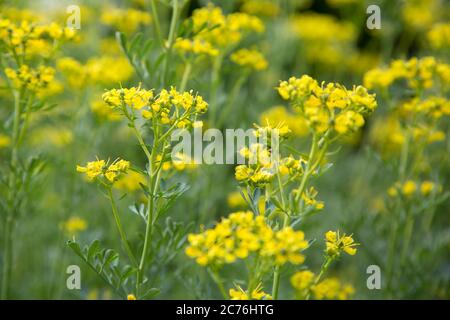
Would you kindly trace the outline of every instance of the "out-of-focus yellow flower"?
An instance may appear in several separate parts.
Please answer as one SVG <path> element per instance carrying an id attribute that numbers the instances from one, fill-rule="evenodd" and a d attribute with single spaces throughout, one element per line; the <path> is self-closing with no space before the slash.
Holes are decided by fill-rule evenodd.
<path id="1" fill-rule="evenodd" d="M 305 271 L 300 271 L 295 273 L 291 278 L 291 283 L 294 288 L 299 291 L 301 291 L 309 288 L 313 282 L 315 275 L 314 273 L 308 270 L 303 270 Z"/>
<path id="2" fill-rule="evenodd" d="M 133 294 L 128 294 L 127 296 L 127 300 L 137 300 L 136 296 Z"/>
<path id="3" fill-rule="evenodd" d="M 73 134 L 71 130 L 63 128 L 49 127 L 43 127 L 35 130 L 33 134 L 30 138 L 32 144 L 37 145 L 41 145 L 47 143 L 49 143 L 54 146 L 59 147 L 63 147 L 69 144 L 73 141 Z"/>
<path id="4" fill-rule="evenodd" d="M 7 147 L 9 146 L 11 142 L 11 138 L 8 136 L 4 134 L 0 134 L 0 149 L 3 148 Z"/>
<path id="5" fill-rule="evenodd" d="M 133 69 L 127 59 L 122 57 L 107 56 L 103 56 L 99 58 L 90 58 L 85 65 L 70 57 L 65 57 L 57 60 L 57 68 L 62 71 L 67 78 L 69 85 L 76 88 L 81 88 L 89 84 L 107 84 L 116 83 L 128 80 L 133 74 Z"/>
<path id="6" fill-rule="evenodd" d="M 194 10 L 192 17 L 194 33 L 196 33 L 196 38 L 208 42 L 214 47 L 220 49 L 226 48 L 230 46 L 235 45 L 241 41 L 248 33 L 259 33 L 263 32 L 265 28 L 263 23 L 258 17 L 243 13 L 233 13 L 225 16 L 221 9 L 209 3 L 208 6 Z"/>
<path id="7" fill-rule="evenodd" d="M 240 49 L 232 54 L 230 58 L 232 61 L 240 66 L 247 67 L 259 71 L 264 70 L 268 67 L 268 63 L 264 56 L 259 51 L 250 49 Z"/>
<path id="8" fill-rule="evenodd" d="M 63 229 L 68 235 L 73 236 L 87 229 L 88 224 L 87 224 L 86 220 L 76 216 L 73 216 L 63 223 L 62 226 Z"/>
<path id="9" fill-rule="evenodd" d="M 415 29 L 422 30 L 427 28 L 431 26 L 433 22 L 437 20 L 440 15 L 439 7 L 440 7 L 439 1 L 433 0 L 411 0 L 402 2 L 401 13 L 405 24 Z"/>
<path id="10" fill-rule="evenodd" d="M 326 299 L 334 299 L 345 300 L 349 298 L 350 296 L 354 294 L 354 288 L 350 285 L 344 285 L 336 278 L 328 278 L 315 285 L 311 289 L 315 298 L 319 300 Z"/>
<path id="11" fill-rule="evenodd" d="M 442 48 L 446 48 L 450 47 L 450 23 L 440 23 L 435 25 L 434 25 L 431 30 L 427 33 L 427 38 L 432 48 L 438 49 Z"/>
<path id="12" fill-rule="evenodd" d="M 132 8 L 125 9 L 113 8 L 105 8 L 102 12 L 100 19 L 102 23 L 112 26 L 120 31 L 127 33 L 132 33 L 136 31 L 141 25 L 147 25 L 151 23 L 152 19 L 151 15 L 144 11 L 137 10 Z"/>
<path id="13" fill-rule="evenodd" d="M 92 101 L 91 100 L 90 106 L 92 111 L 95 115 L 101 119 L 102 119 L 110 121 L 118 121 L 122 118 L 119 112 L 111 108 L 107 105 L 101 100 L 96 99 Z"/>
<path id="14" fill-rule="evenodd" d="M 284 123 L 288 126 L 293 135 L 302 136 L 306 136 L 308 132 L 308 127 L 304 118 L 295 114 L 289 113 L 285 107 L 281 106 L 276 106 L 262 113 L 260 117 L 260 123 L 270 123 L 268 124 Z"/>
<path id="15" fill-rule="evenodd" d="M 364 76 L 364 84 L 368 89 L 377 88 L 387 88 L 395 81 L 401 79 L 405 79 L 409 87 L 413 89 L 430 89 L 434 84 L 434 79 L 436 74 L 443 84 L 450 82 L 450 68 L 447 64 L 438 62 L 435 58 L 429 56 L 418 59 L 414 57 L 406 61 L 402 60 L 395 60 L 386 68 L 376 68 L 368 71 Z"/>
<path id="16" fill-rule="evenodd" d="M 219 51 L 215 48 L 208 42 L 204 40 L 200 39 L 177 38 L 173 46 L 173 48 L 181 53 L 187 54 L 192 53 L 196 55 L 203 55 L 215 57 L 219 54 Z"/>
<path id="17" fill-rule="evenodd" d="M 294 17 L 292 21 L 292 27 L 294 32 L 300 39 L 303 43 L 307 60 L 311 63 L 315 63 L 323 65 L 330 65 L 335 66 L 344 61 L 345 56 L 351 51 L 351 44 L 355 42 L 356 38 L 356 33 L 353 26 L 349 23 L 339 21 L 332 16 L 323 14 L 311 13 L 304 13 Z"/>
<path id="18" fill-rule="evenodd" d="M 417 189 L 417 185 L 414 181 L 410 180 L 407 180 L 403 185 L 401 190 L 402 190 L 403 195 L 407 196 L 408 197 L 415 193 Z"/>
<path id="19" fill-rule="evenodd" d="M 247 204 L 240 193 L 241 192 L 236 191 L 231 193 L 227 196 L 227 203 L 230 208 L 243 208 L 247 206 Z"/>
<path id="20" fill-rule="evenodd" d="M 16 88 L 26 88 L 30 90 L 39 92 L 45 90 L 48 86 L 51 81 L 53 81 L 54 77 L 55 70 L 53 68 L 45 66 L 40 66 L 37 68 L 32 68 L 27 65 L 23 65 L 17 70 L 9 68 L 5 68 L 5 74 Z"/>
<path id="21" fill-rule="evenodd" d="M 131 192 L 136 191 L 141 189 L 140 185 L 146 183 L 146 177 L 142 174 L 138 172 L 134 171 L 129 171 L 127 174 L 123 175 L 115 182 L 114 187 L 118 189 Z"/>
<path id="22" fill-rule="evenodd" d="M 280 11 L 280 8 L 278 4 L 271 2 L 273 1 L 263 0 L 245 0 L 241 7 L 241 11 L 252 15 L 262 16 L 269 17 L 273 17 L 278 15 Z"/>
<path id="23" fill-rule="evenodd" d="M 435 191 L 436 185 L 431 181 L 425 181 L 421 183 L 420 189 L 421 193 L 425 196 L 429 195 L 434 189 Z"/>

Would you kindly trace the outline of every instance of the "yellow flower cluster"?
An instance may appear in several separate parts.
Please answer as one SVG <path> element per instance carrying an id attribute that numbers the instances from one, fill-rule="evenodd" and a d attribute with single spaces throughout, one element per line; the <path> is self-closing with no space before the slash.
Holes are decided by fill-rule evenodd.
<path id="1" fill-rule="evenodd" d="M 402 79 L 406 81 L 408 86 L 413 89 L 428 89 L 433 86 L 435 77 L 439 78 L 442 83 L 446 84 L 450 83 L 450 66 L 444 63 L 437 62 L 434 57 L 426 57 L 419 59 L 415 57 L 407 61 L 401 60 L 393 60 L 388 68 L 376 68 L 368 71 L 364 76 L 364 84 L 368 89 L 377 88 L 387 88 L 397 80 Z"/>
<path id="2" fill-rule="evenodd" d="M 248 183 L 255 186 L 262 186 L 268 183 L 270 183 L 274 176 L 274 170 L 270 150 L 264 145 L 260 143 L 251 144 L 249 148 L 245 147 L 239 151 L 240 155 L 248 161 L 248 165 L 238 165 L 235 169 L 235 176 L 238 181 Z"/>
<path id="3" fill-rule="evenodd" d="M 52 23 L 48 25 L 37 25 L 24 20 L 17 24 L 6 19 L 0 19 L 0 41 L 4 43 L 9 50 L 13 50 L 15 54 L 20 55 L 32 52 L 37 53 L 36 47 L 42 49 L 43 46 L 48 47 L 44 44 L 51 45 L 47 42 L 56 40 L 61 41 L 73 40 L 77 36 L 74 30 L 66 27 L 62 27 L 55 23 Z"/>
<path id="4" fill-rule="evenodd" d="M 141 184 L 145 184 L 146 182 L 146 177 L 141 173 L 134 171 L 130 171 L 125 175 L 120 176 L 118 180 L 115 182 L 114 187 L 120 190 L 131 192 L 136 191 L 141 189 Z"/>
<path id="5" fill-rule="evenodd" d="M 37 69 L 31 68 L 27 65 L 23 65 L 17 70 L 6 68 L 5 71 L 6 75 L 12 83 L 15 88 L 26 88 L 32 91 L 39 91 L 48 87 L 50 82 L 53 80 L 55 71 L 53 68 L 45 66 L 39 66 Z"/>
<path id="6" fill-rule="evenodd" d="M 425 29 L 432 25 L 433 23 L 440 14 L 438 1 L 434 0 L 414 0 L 412 1 L 406 1 L 402 2 L 401 13 L 403 20 L 407 26 L 419 30 Z"/>
<path id="7" fill-rule="evenodd" d="M 121 120 L 121 116 L 120 112 L 113 110 L 107 105 L 106 105 L 102 99 L 98 99 L 98 97 L 95 97 L 97 98 L 91 100 L 90 105 L 91 110 L 99 119 L 104 120 L 113 121 L 117 121 Z"/>
<path id="8" fill-rule="evenodd" d="M 427 38 L 432 48 L 438 49 L 445 48 L 449 48 L 450 46 L 450 23 L 440 23 L 435 25 L 434 25 L 431 30 L 427 33 Z"/>
<path id="9" fill-rule="evenodd" d="M 267 224 L 263 216 L 254 216 L 252 212 L 234 212 L 227 218 L 222 219 L 213 229 L 209 229 L 199 234 L 190 234 L 188 237 L 189 245 L 186 250 L 186 254 L 190 257 L 196 259 L 197 263 L 203 266 L 210 265 L 221 265 L 234 262 L 238 259 L 244 259 L 253 253 L 258 255 L 262 258 L 267 258 L 267 262 L 272 262 L 278 265 L 283 265 L 288 262 L 295 264 L 300 264 L 304 262 L 304 257 L 300 252 L 308 247 L 308 243 L 304 238 L 304 233 L 300 231 L 294 231 L 290 226 L 274 232 L 271 227 Z"/>
<path id="10" fill-rule="evenodd" d="M 209 43 L 214 47 L 220 50 L 221 49 L 232 46 L 240 42 L 243 37 L 250 32 L 255 32 L 259 33 L 263 32 L 265 28 L 263 23 L 259 18 L 243 13 L 232 13 L 226 16 L 219 7 L 209 4 L 208 6 L 195 10 L 192 15 L 193 27 L 193 31 L 196 39 L 200 39 Z"/>
<path id="11" fill-rule="evenodd" d="M 420 189 L 420 193 L 424 196 L 428 196 L 433 193 L 440 192 L 442 191 L 442 187 L 439 185 L 431 181 L 424 181 L 420 184 L 420 188 L 418 185 L 419 184 L 412 180 L 406 180 L 403 184 L 398 182 L 389 188 L 387 192 L 390 197 L 395 197 L 401 194 L 406 197 L 410 197 L 414 195 Z"/>
<path id="12" fill-rule="evenodd" d="M 68 235 L 72 236 L 77 234 L 87 229 L 87 221 L 79 217 L 73 216 L 75 217 L 71 217 L 66 221 L 62 224 L 63 231 L 64 230 Z"/>
<path id="13" fill-rule="evenodd" d="M 89 84 L 108 84 L 117 83 L 128 80 L 133 74 L 133 69 L 127 59 L 122 57 L 107 56 L 103 56 L 98 58 L 91 58 L 84 64 L 70 57 L 65 57 L 57 60 L 57 68 L 62 71 L 71 87 L 81 88 Z"/>
<path id="14" fill-rule="evenodd" d="M 339 256 L 342 251 L 350 255 L 355 255 L 358 250 L 354 247 L 358 245 L 351 236 L 344 235 L 346 234 L 340 235 L 338 230 L 338 232 L 332 231 L 328 231 L 325 235 L 326 245 L 326 252 L 329 256 L 334 257 Z"/>
<path id="15" fill-rule="evenodd" d="M 246 67 L 252 69 L 259 71 L 264 70 L 268 67 L 268 63 L 263 54 L 256 50 L 248 49 L 240 49 L 232 54 L 230 57 L 231 61 L 232 61 L 240 66 Z"/>
<path id="16" fill-rule="evenodd" d="M 121 175 L 126 174 L 130 166 L 130 162 L 125 160 L 120 159 L 115 161 L 109 165 L 105 160 L 99 160 L 88 162 L 85 167 L 77 165 L 77 172 L 85 173 L 88 179 L 90 180 L 102 178 L 106 178 L 105 183 L 114 183 Z"/>
<path id="17" fill-rule="evenodd" d="M 269 17 L 273 17 L 278 15 L 280 11 L 280 9 L 279 5 L 268 0 L 245 0 L 241 7 L 241 11 L 252 15 L 262 16 Z"/>
<path id="18" fill-rule="evenodd" d="M 405 116 L 410 115 L 413 113 L 423 114 L 435 120 L 441 118 L 442 116 L 446 116 L 450 115 L 450 101 L 445 98 L 436 96 L 432 96 L 423 100 L 415 98 L 403 104 L 401 112 L 405 114 Z"/>
<path id="19" fill-rule="evenodd" d="M 430 144 L 436 142 L 445 140 L 445 132 L 436 128 L 432 125 L 418 124 L 405 129 L 402 126 L 398 118 L 394 116 L 389 116 L 378 119 L 374 124 L 370 134 L 370 140 L 383 155 L 387 156 L 398 153 L 406 139 L 407 133 L 411 137 L 414 143 L 421 143 Z"/>
<path id="20" fill-rule="evenodd" d="M 344 285 L 336 278 L 329 278 L 315 284 L 316 275 L 312 272 L 308 270 L 304 270 L 295 273 L 291 278 L 291 284 L 296 291 L 304 298 L 308 292 L 313 292 L 315 299 L 321 300 L 324 299 L 334 299 L 345 300 L 349 298 L 354 292 L 354 288 L 350 285 Z"/>
<path id="21" fill-rule="evenodd" d="M 197 39 L 177 38 L 173 46 L 173 48 L 181 53 L 192 53 L 196 55 L 204 55 L 213 57 L 218 55 L 219 51 L 215 48 L 208 42 L 201 39 Z"/>
<path id="22" fill-rule="evenodd" d="M 364 125 L 364 120 L 363 115 L 370 113 L 378 106 L 374 94 L 369 94 L 366 88 L 359 86 L 349 90 L 339 84 L 331 83 L 319 85 L 317 81 L 306 75 L 299 78 L 292 77 L 287 81 L 282 81 L 277 89 L 282 99 L 290 101 L 305 119 L 309 127 L 317 133 L 323 133 L 330 129 L 334 129 L 337 133 L 342 134 L 350 132 L 354 132 Z"/>
<path id="23" fill-rule="evenodd" d="M 133 87 L 131 88 L 111 89 L 103 94 L 102 98 L 107 104 L 113 108 L 121 108 L 125 106 L 138 110 L 150 104 L 153 97 L 153 90 L 148 90 L 142 89 L 139 87 Z"/>
<path id="24" fill-rule="evenodd" d="M 266 111 L 261 114 L 260 119 L 260 123 L 270 123 L 268 124 L 284 123 L 290 130 L 293 135 L 300 136 L 305 136 L 308 132 L 308 127 L 305 119 L 301 116 L 295 114 L 289 113 L 287 109 L 283 106 L 276 106 Z"/>
<path id="25" fill-rule="evenodd" d="M 243 290 L 240 286 L 236 286 L 236 289 L 232 288 L 229 291 L 230 299 L 233 300 L 272 300 L 272 296 L 266 293 L 262 290 L 261 284 L 260 284 L 250 294 L 245 290 Z"/>
<path id="26" fill-rule="evenodd" d="M 325 299 L 334 300 L 332 299 L 346 300 L 352 295 L 353 295 L 355 291 L 353 286 L 346 284 L 342 284 L 338 278 L 328 278 L 311 287 L 311 291 L 313 292 L 315 299 L 321 300 Z"/>
<path id="27" fill-rule="evenodd" d="M 175 154 L 174 154 L 171 160 L 168 159 L 163 162 L 162 166 L 162 170 L 165 171 L 169 171 L 173 169 L 178 170 L 176 171 L 192 170 L 196 168 L 197 164 L 194 159 L 192 159 L 189 155 L 185 154 L 179 152 Z M 157 155 L 157 162 L 159 163 L 161 160 L 161 155 Z"/>
<path id="28" fill-rule="evenodd" d="M 125 9 L 113 8 L 105 8 L 102 12 L 100 19 L 102 23 L 112 26 L 118 30 L 127 33 L 131 33 L 137 30 L 139 26 L 143 25 L 147 25 L 151 23 L 152 19 L 151 15 L 144 11 L 137 10 L 132 8 Z"/>
<path id="29" fill-rule="evenodd" d="M 316 200 L 316 195 L 317 197 L 318 191 L 313 187 L 311 187 L 311 188 L 301 195 L 302 200 L 304 201 L 305 205 L 313 208 L 317 210 L 322 210 L 325 206 L 323 201 L 320 201 Z M 294 193 L 298 193 L 298 191 L 294 189 Z"/>
<path id="30" fill-rule="evenodd" d="M 339 21 L 330 15 L 311 13 L 305 13 L 294 17 L 292 21 L 292 27 L 294 32 L 304 44 L 306 58 L 309 62 L 335 66 L 345 60 L 345 56 L 349 49 L 349 45 L 355 41 L 356 33 L 353 26 L 349 23 Z"/>
<path id="31" fill-rule="evenodd" d="M 30 138 L 30 143 L 36 146 L 38 145 L 49 144 L 55 147 L 61 147 L 65 146 L 69 144 L 73 141 L 73 134 L 71 130 L 67 128 L 61 128 L 49 126 L 43 126 L 36 129 L 33 133 Z"/>
<path id="32" fill-rule="evenodd" d="M 173 87 L 169 90 L 163 89 L 151 101 L 151 103 L 145 105 L 149 107 L 142 111 L 142 116 L 147 119 L 151 119 L 156 118 L 161 124 L 170 125 L 176 122 L 178 128 L 188 128 L 198 124 L 195 120 L 196 115 L 205 113 L 208 108 L 208 104 L 200 95 L 194 95 L 192 91 L 179 92 Z"/>
<path id="33" fill-rule="evenodd" d="M 291 281 L 291 285 L 298 291 L 302 291 L 310 288 L 310 287 L 313 283 L 315 278 L 315 274 L 312 272 L 308 270 L 302 270 L 304 271 L 299 271 L 294 274 L 291 278 L 290 281 Z"/>

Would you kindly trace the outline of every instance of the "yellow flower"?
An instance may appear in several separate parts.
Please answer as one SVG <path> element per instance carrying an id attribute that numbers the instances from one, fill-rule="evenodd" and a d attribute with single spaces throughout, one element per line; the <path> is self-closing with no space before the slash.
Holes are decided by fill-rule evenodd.
<path id="1" fill-rule="evenodd" d="M 133 294 L 128 294 L 127 296 L 127 300 L 137 300 L 136 296 Z"/>
<path id="2" fill-rule="evenodd" d="M 153 92 L 150 90 L 141 89 L 141 88 L 132 87 L 132 88 L 117 89 L 113 89 L 106 92 L 102 95 L 102 99 L 109 105 L 114 108 L 120 107 L 124 104 L 132 108 L 137 109 L 142 109 L 144 106 L 149 105 L 150 101 L 153 97 Z"/>
<path id="3" fill-rule="evenodd" d="M 201 39 L 195 39 L 177 38 L 173 46 L 174 49 L 181 53 L 192 53 L 196 55 L 205 55 L 214 57 L 218 55 L 219 51 L 215 48 L 210 43 L 205 40 Z"/>
<path id="4" fill-rule="evenodd" d="M 295 231 L 290 227 L 282 229 L 276 232 L 267 224 L 263 216 L 254 216 L 252 212 L 248 211 L 243 211 L 230 214 L 228 218 L 224 218 L 213 228 L 198 234 L 192 234 L 188 235 L 189 245 L 184 252 L 201 266 L 212 265 L 220 265 L 232 263 L 239 259 L 246 259 L 249 255 L 254 254 L 258 255 L 269 262 L 278 265 L 282 265 L 286 263 L 299 264 L 303 263 L 304 257 L 300 252 L 308 247 L 308 243 L 304 238 L 303 232 L 299 231 Z"/>
<path id="5" fill-rule="evenodd" d="M 17 70 L 15 70 L 10 68 L 6 68 L 5 71 L 6 76 L 10 79 L 12 83 L 17 89 L 22 87 L 27 88 L 32 91 L 41 91 L 47 88 L 50 82 L 53 81 L 55 71 L 53 68 L 45 66 L 40 66 L 36 69 L 31 68 L 27 65 L 23 65 Z"/>
<path id="6" fill-rule="evenodd" d="M 119 190 L 130 191 L 130 192 L 140 190 L 140 184 L 145 184 L 146 182 L 146 177 L 142 174 L 138 172 L 134 171 L 130 171 L 125 175 L 121 176 L 116 182 L 113 186 Z"/>
<path id="7" fill-rule="evenodd" d="M 62 224 L 63 229 L 68 235 L 72 236 L 77 234 L 87 229 L 87 221 L 79 217 L 73 216 L 75 217 L 71 217 L 66 221 Z"/>
<path id="8" fill-rule="evenodd" d="M 280 13 L 280 8 L 278 4 L 271 2 L 273 1 L 263 0 L 245 0 L 243 4 L 242 3 L 241 11 L 249 14 L 263 16 L 271 17 L 276 16 Z"/>
<path id="9" fill-rule="evenodd" d="M 334 299 L 345 300 L 354 293 L 354 288 L 350 285 L 344 285 L 336 278 L 328 278 L 315 285 L 311 289 L 315 298 L 319 300 L 326 299 Z"/>
<path id="10" fill-rule="evenodd" d="M 227 198 L 227 203 L 230 208 L 235 208 L 240 207 L 240 208 L 248 206 L 247 205 L 247 204 L 240 193 L 241 192 L 236 191 L 229 194 Z"/>
<path id="11" fill-rule="evenodd" d="M 131 8 L 126 9 L 112 8 L 108 8 L 103 10 L 102 9 L 102 14 L 100 17 L 101 22 L 107 25 L 113 26 L 120 31 L 127 33 L 132 33 L 137 30 L 139 26 L 144 25 L 149 25 L 152 21 L 152 17 L 147 12 L 138 10 Z"/>
<path id="12" fill-rule="evenodd" d="M 338 255 L 339 257 L 341 250 L 350 255 L 355 255 L 357 251 L 356 247 L 358 244 L 354 242 L 354 239 L 350 236 L 344 235 L 346 234 L 341 235 L 337 232 L 333 231 L 329 231 L 325 233 L 326 247 L 326 252 L 329 256 L 333 257 Z"/>
<path id="13" fill-rule="evenodd" d="M 364 119 L 360 114 L 355 112 L 351 110 L 338 114 L 335 120 L 335 129 L 338 133 L 343 134 L 347 133 L 348 132 L 355 131 L 364 125 Z"/>
<path id="14" fill-rule="evenodd" d="M 291 283 L 294 288 L 299 291 L 304 290 L 310 287 L 310 286 L 313 282 L 315 275 L 314 273 L 308 270 L 303 270 L 305 271 L 300 271 L 295 273 L 291 278 Z"/>
<path id="15" fill-rule="evenodd" d="M 417 185 L 414 181 L 410 180 L 407 180 L 403 185 L 401 190 L 402 190 L 403 195 L 407 196 L 408 197 L 415 193 L 417 189 Z"/>
<path id="16" fill-rule="evenodd" d="M 262 113 L 260 117 L 260 123 L 262 124 L 266 123 L 271 124 L 281 123 L 285 123 L 293 135 L 300 136 L 305 136 L 308 132 L 308 127 L 306 122 L 304 118 L 302 117 L 288 112 L 285 107 L 281 106 L 276 106 Z"/>
<path id="17" fill-rule="evenodd" d="M 8 147 L 10 145 L 11 141 L 10 137 L 6 135 L 2 134 L 0 134 L 0 149 L 3 148 Z"/>
<path id="18" fill-rule="evenodd" d="M 87 167 L 84 167 L 77 165 L 77 172 L 84 173 L 86 173 L 87 177 L 91 180 L 101 175 L 103 172 L 106 162 L 103 160 L 98 160 L 96 161 L 88 162 L 86 166 Z"/>
<path id="19" fill-rule="evenodd" d="M 268 294 L 262 291 L 262 288 L 260 283 L 255 290 L 254 288 L 250 296 L 244 289 L 243 290 L 240 286 L 236 286 L 236 289 L 232 288 L 229 291 L 230 299 L 233 300 L 272 300 L 272 297 Z"/>
<path id="20" fill-rule="evenodd" d="M 436 189 L 436 185 L 431 181 L 425 181 L 421 183 L 420 189 L 421 193 L 425 196 L 429 195 L 432 191 Z"/>
<path id="21" fill-rule="evenodd" d="M 264 56 L 260 52 L 256 50 L 246 49 L 240 49 L 232 54 L 230 58 L 233 62 L 241 66 L 250 68 L 259 71 L 267 69 L 268 63 Z"/>
<path id="22" fill-rule="evenodd" d="M 130 166 L 130 162 L 125 160 L 120 159 L 113 162 L 109 167 L 105 160 L 99 160 L 88 162 L 85 167 L 77 165 L 77 171 L 81 173 L 85 173 L 89 180 L 102 177 L 106 178 L 105 183 L 113 183 L 123 174 L 127 173 Z"/>
<path id="23" fill-rule="evenodd" d="M 431 47 L 439 49 L 440 48 L 446 48 L 450 47 L 450 23 L 439 23 L 435 25 L 434 24 L 430 31 L 428 31 L 427 36 L 428 39 L 431 46 Z"/>

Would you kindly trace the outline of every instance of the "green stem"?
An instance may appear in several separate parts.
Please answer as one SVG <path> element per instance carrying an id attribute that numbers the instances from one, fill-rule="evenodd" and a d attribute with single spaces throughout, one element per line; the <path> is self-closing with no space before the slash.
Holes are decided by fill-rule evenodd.
<path id="1" fill-rule="evenodd" d="M 178 0 L 173 0 L 173 6 L 172 15 L 169 33 L 168 38 L 167 50 L 165 59 L 164 63 L 163 76 L 162 83 L 165 88 L 168 75 L 168 69 L 171 58 L 172 53 L 172 49 L 176 35 L 176 29 L 179 12 L 179 9 Z"/>
<path id="2" fill-rule="evenodd" d="M 152 0 L 150 1 L 151 5 L 151 9 L 154 21 L 155 29 L 157 38 L 162 47 L 164 47 L 164 43 L 162 38 L 161 27 L 159 19 L 159 17 L 155 0 Z"/>
<path id="3" fill-rule="evenodd" d="M 179 89 L 180 92 L 183 92 L 185 89 L 192 69 L 192 64 L 189 62 L 187 62 L 183 73 L 182 78 Z"/>
<path id="4" fill-rule="evenodd" d="M 12 244 L 13 224 L 13 220 L 10 216 L 5 219 L 4 242 L 4 257 L 2 278 L 1 297 L 2 300 L 6 300 L 8 298 L 9 290 L 9 285 L 11 273 L 12 257 Z"/>
<path id="5" fill-rule="evenodd" d="M 407 131 L 404 144 L 402 146 L 400 158 L 399 171 L 399 181 L 403 183 L 406 178 L 406 174 L 408 159 L 409 147 L 410 139 L 409 132 Z"/>
<path id="6" fill-rule="evenodd" d="M 327 271 L 329 268 L 329 267 L 334 259 L 331 257 L 327 256 L 325 262 L 322 264 L 321 269 L 318 275 L 315 279 L 313 285 L 317 285 L 320 281 L 323 276 Z M 306 300 L 309 300 L 311 294 L 310 290 L 306 296 Z"/>
<path id="7" fill-rule="evenodd" d="M 247 78 L 247 74 L 245 71 L 238 79 L 232 89 L 230 97 L 221 114 L 218 121 L 216 125 L 219 129 L 222 124 L 229 114 L 233 109 L 237 95 L 238 95 L 243 84 Z"/>
<path id="8" fill-rule="evenodd" d="M 22 91 L 14 91 L 14 115 L 12 137 L 12 147 L 10 165 L 12 169 L 9 176 L 9 198 L 8 200 L 10 208 L 6 215 L 5 219 L 4 242 L 4 258 L 2 278 L 1 297 L 3 299 L 8 299 L 9 286 L 11 275 L 12 258 L 13 254 L 12 242 L 14 222 L 16 214 L 15 202 L 17 193 L 16 176 L 18 157 L 18 146 L 20 126 L 21 106 L 21 101 Z"/>
<path id="9" fill-rule="evenodd" d="M 210 101 L 210 109 L 209 116 L 210 124 L 212 127 L 215 121 L 215 120 L 218 107 L 217 102 L 218 89 L 220 82 L 220 71 L 222 66 L 223 56 L 224 55 L 220 54 L 215 58 L 213 65 L 213 67 L 211 77 Z"/>
<path id="10" fill-rule="evenodd" d="M 412 233 L 414 226 L 414 220 L 415 220 L 411 212 L 411 210 L 408 210 L 407 215 L 406 223 L 405 225 L 403 239 L 403 246 L 401 254 L 401 264 L 403 265 L 404 262 L 406 258 L 407 252 L 408 251 L 411 239 Z"/>
<path id="11" fill-rule="evenodd" d="M 298 202 L 305 189 L 307 181 L 312 171 L 311 168 L 313 168 L 312 163 L 314 158 L 317 151 L 318 141 L 318 136 L 314 135 L 308 159 L 308 162 L 301 180 L 297 195 L 296 196 L 296 203 Z M 278 265 L 275 269 L 273 280 L 272 293 L 273 299 L 276 300 L 278 296 L 280 277 L 280 269 Z M 287 227 L 290 222 L 290 217 L 287 213 L 284 217 L 283 228 Z M 280 184 L 280 190 L 282 193 L 282 184 Z"/>
<path id="12" fill-rule="evenodd" d="M 225 289 L 222 281 L 217 273 L 217 272 L 214 271 L 208 268 L 208 270 L 212 278 L 216 284 L 224 299 L 227 300 L 229 298 L 227 293 Z"/>
<path id="13" fill-rule="evenodd" d="M 124 231 L 121 223 L 117 208 L 112 192 L 112 188 L 108 187 L 107 189 L 108 197 L 111 203 L 112 210 L 116 225 L 118 229 L 122 242 L 122 243 L 129 258 L 131 262 L 134 266 L 137 266 L 137 262 L 134 256 L 130 247 Z"/>

